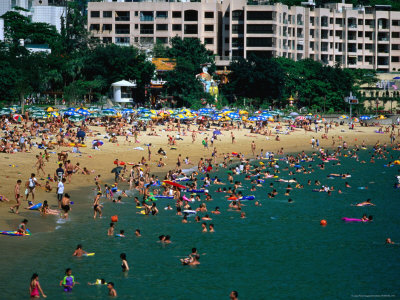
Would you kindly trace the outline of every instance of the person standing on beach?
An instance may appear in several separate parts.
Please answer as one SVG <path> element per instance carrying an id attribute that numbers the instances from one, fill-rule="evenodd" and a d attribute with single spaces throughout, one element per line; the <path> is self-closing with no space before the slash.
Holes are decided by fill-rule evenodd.
<path id="1" fill-rule="evenodd" d="M 39 175 L 40 177 L 40 169 L 43 173 L 45 177 L 45 172 L 43 168 L 44 167 L 44 163 L 43 159 L 41 155 L 36 155 L 37 160 L 36 164 L 37 168 L 37 172 Z"/>
<path id="2" fill-rule="evenodd" d="M 254 157 L 255 155 L 256 146 L 254 141 L 253 140 L 251 144 L 251 148 L 253 155 Z"/>
<path id="3" fill-rule="evenodd" d="M 151 159 L 151 149 L 150 148 L 152 144 L 151 143 L 147 145 L 148 147 L 148 160 L 150 163 Z"/>
<path id="4" fill-rule="evenodd" d="M 29 194 L 32 194 L 32 202 L 34 202 L 34 197 L 35 189 L 36 185 L 41 186 L 38 182 L 36 178 L 34 173 L 32 173 L 30 178 L 29 179 L 26 184 L 27 191 L 26 192 L 26 199 L 24 200 L 28 201 Z"/>
<path id="5" fill-rule="evenodd" d="M 30 284 L 30 297 L 31 299 L 35 299 L 40 298 L 40 293 L 42 294 L 43 298 L 45 298 L 47 297 L 44 293 L 41 287 L 39 282 L 39 278 L 38 274 L 34 273 L 32 276 Z"/>
<path id="6" fill-rule="evenodd" d="M 55 180 L 61 181 L 63 179 L 64 175 L 64 169 L 62 167 L 62 163 L 59 163 L 59 166 L 56 170 L 54 178 L 55 176 Z"/>
<path id="7" fill-rule="evenodd" d="M 61 208 L 61 202 L 63 198 L 64 190 L 64 184 L 66 181 L 66 180 L 64 177 L 62 180 L 58 182 L 57 189 L 57 195 L 58 203 L 58 207 Z"/>
<path id="8" fill-rule="evenodd" d="M 17 203 L 14 206 L 10 207 L 10 209 L 11 211 L 16 213 L 16 214 L 20 213 L 18 211 L 21 204 L 20 198 L 21 199 L 20 189 L 22 181 L 18 179 L 14 189 L 15 198 Z M 15 208 L 15 212 L 14 210 Z"/>
<path id="9" fill-rule="evenodd" d="M 192 144 L 195 142 L 196 138 L 196 133 L 194 130 L 192 133 Z M 188 130 L 189 132 L 189 129 Z"/>
<path id="10" fill-rule="evenodd" d="M 65 167 L 66 169 L 68 181 L 68 183 L 71 183 L 71 180 L 73 172 L 74 167 L 70 160 L 67 160 Z"/>
<path id="11" fill-rule="evenodd" d="M 234 132 L 231 132 L 231 136 L 232 144 L 236 143 L 235 142 L 235 137 L 233 133 Z"/>

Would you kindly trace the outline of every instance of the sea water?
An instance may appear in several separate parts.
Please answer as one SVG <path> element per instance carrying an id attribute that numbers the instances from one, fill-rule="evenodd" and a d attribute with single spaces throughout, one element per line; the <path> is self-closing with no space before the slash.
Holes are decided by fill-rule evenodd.
<path id="1" fill-rule="evenodd" d="M 400 245 L 385 245 L 385 239 L 390 236 L 394 242 L 400 242 L 399 219 L 400 190 L 392 188 L 400 167 L 384 167 L 388 160 L 377 159 L 375 164 L 369 164 L 370 151 L 359 151 L 360 160 L 365 159 L 367 163 L 361 164 L 352 158 L 340 157 L 341 166 L 334 166 L 335 161 L 328 162 L 324 171 L 316 166 L 322 161 L 301 164 L 308 169 L 315 169 L 314 173 L 289 176 L 287 171 L 282 171 L 286 164 L 280 160 L 281 172 L 279 178 L 287 179 L 295 177 L 305 189 L 292 189 L 290 196 L 294 203 L 288 203 L 288 197 L 283 195 L 288 184 L 275 182 L 275 178 L 266 180 L 262 187 L 251 193 L 251 185 L 244 175 L 235 176 L 234 180 L 242 182 L 244 186 L 241 190 L 244 195 L 254 195 L 263 206 L 255 206 L 253 201 L 244 202 L 245 219 L 240 218 L 239 212 L 229 210 L 225 193 L 215 193 L 216 188 L 229 186 L 214 185 L 208 188 L 214 200 L 206 203 L 209 212 L 219 205 L 222 215 L 210 215 L 215 226 L 215 233 L 202 233 L 200 224 L 190 216 L 188 225 L 181 223 L 182 217 L 163 209 L 169 204 L 174 207 L 173 200 L 161 199 L 156 202 L 160 212 L 158 216 L 139 215 L 132 198 L 123 198 L 123 203 L 112 203 L 104 199 L 103 218 L 94 220 L 92 208 L 93 190 L 88 190 L 73 194 L 74 205 L 68 222 L 58 224 L 55 232 L 34 234 L 29 237 L 0 237 L 3 252 L 0 257 L 0 299 L 24 299 L 28 297 L 29 279 L 34 272 L 39 274 L 40 282 L 49 299 L 108 299 L 106 287 L 86 284 L 101 278 L 114 283 L 120 299 L 227 299 L 230 291 L 237 290 L 241 299 L 345 299 L 361 296 L 381 296 L 400 297 L 399 277 Z M 66 294 L 59 285 L 66 268 L 72 268 L 74 277 L 80 284 L 75 286 L 72 293 Z M 201 255 L 198 267 L 182 266 L 179 259 L 188 255 L 195 246 Z M 106 236 L 112 215 L 119 215 L 116 231 L 125 230 L 126 238 Z M 314 185 L 307 186 L 308 179 L 336 188 L 332 194 L 312 192 Z M 364 213 L 375 217 L 371 223 L 344 223 L 342 217 L 360 218 Z M 83 244 L 83 250 L 95 252 L 95 256 L 78 258 L 71 256 L 77 244 Z M 120 253 L 126 253 L 130 271 L 125 273 L 121 271 Z M 327 179 L 328 173 L 351 173 L 351 178 Z M 160 234 L 171 235 L 172 244 L 164 245 L 157 241 Z M 377 205 L 370 207 L 350 206 L 369 198 Z M 279 194 L 273 199 L 267 198 L 271 181 Z M 227 183 L 227 169 L 222 169 L 214 174 Z M 134 229 L 141 229 L 142 237 L 135 237 Z M 320 226 L 320 219 L 327 219 L 327 227 Z M 190 204 L 194 210 L 200 202 Z M 345 189 L 345 181 L 352 187 Z M 399 152 L 392 152 L 396 159 Z M 339 188 L 344 194 L 337 194 Z M 358 189 L 367 185 L 368 189 Z"/>

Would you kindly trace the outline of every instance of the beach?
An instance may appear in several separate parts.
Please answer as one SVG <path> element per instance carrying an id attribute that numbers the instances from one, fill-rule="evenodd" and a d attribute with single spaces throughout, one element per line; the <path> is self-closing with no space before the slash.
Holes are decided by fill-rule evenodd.
<path id="1" fill-rule="evenodd" d="M 91 149 L 92 141 L 99 136 L 101 137 L 105 135 L 104 127 L 94 126 L 89 129 L 96 135 L 92 137 L 87 137 L 86 143 L 87 147 L 80 148 L 81 154 L 71 153 L 69 158 L 74 165 L 78 161 L 82 167 L 94 172 L 89 175 L 73 174 L 71 184 L 66 184 L 66 192 L 73 190 L 90 190 L 94 188 L 93 177 L 100 174 L 104 182 L 112 183 L 114 175 L 110 173 L 114 161 L 117 157 L 120 161 L 137 163 L 144 157 L 148 157 L 146 144 L 152 144 L 152 160 L 150 164 L 151 173 L 163 174 L 176 166 L 178 155 L 181 154 L 183 159 L 188 156 L 193 165 L 183 165 L 181 169 L 197 168 L 197 163 L 201 157 L 210 157 L 213 147 L 209 146 L 208 150 L 202 145 L 202 141 L 206 136 L 210 139 L 213 131 L 212 127 L 207 131 L 197 133 L 196 140 L 193 144 L 190 134 L 177 141 L 176 150 L 171 150 L 167 145 L 168 135 L 175 135 L 178 131 L 165 131 L 165 126 L 156 126 L 156 131 L 159 136 L 149 136 L 143 131 L 138 137 L 139 143 L 134 143 L 132 136 L 128 139 L 132 142 L 125 142 L 125 137 L 118 137 L 118 143 L 105 142 L 98 150 Z M 321 148 L 329 149 L 335 148 L 345 141 L 351 146 L 360 145 L 363 141 L 367 145 L 373 145 L 378 142 L 390 144 L 389 134 L 381 134 L 374 132 L 380 127 L 360 127 L 356 125 L 355 130 L 349 130 L 347 124 L 332 128 L 329 132 L 328 139 L 321 139 L 322 133 L 309 132 L 299 129 L 287 135 L 279 135 L 280 141 L 275 140 L 276 134 L 268 137 L 256 134 L 250 135 L 248 129 L 244 129 L 228 131 L 222 131 L 214 145 L 217 149 L 219 161 L 223 158 L 223 154 L 235 152 L 242 153 L 251 158 L 251 142 L 255 141 L 257 154 L 262 150 L 277 153 L 281 147 L 286 154 L 303 151 L 312 151 L 311 144 L 312 137 L 319 140 Z M 11 202 L 0 202 L 0 227 L 4 230 L 13 230 L 23 216 L 29 216 L 29 212 L 21 211 L 21 215 L 16 215 L 9 212 L 9 207 L 15 203 L 14 196 L 14 186 L 17 179 L 21 179 L 24 185 L 32 173 L 36 173 L 35 165 L 36 161 L 35 157 L 41 150 L 34 147 L 31 153 L 22 153 L 4 154 L 0 156 L 0 167 L 5 173 L 0 189 L 1 193 L 8 198 Z M 46 193 L 43 189 L 37 188 L 37 197 L 39 201 L 48 200 L 50 205 L 55 205 L 57 201 L 55 192 Z M 45 166 L 45 172 L 53 177 L 58 161 L 55 153 L 51 153 L 49 162 Z M 155 154 L 160 147 L 167 151 L 166 157 Z M 163 167 L 157 167 L 157 162 L 161 156 L 167 165 Z M 55 148 L 54 152 L 62 150 L 71 151 L 72 147 Z M 45 177 L 37 176 L 41 184 L 45 184 Z M 231 131 L 235 137 L 235 143 L 231 143 Z M 332 146 L 332 136 L 335 140 L 335 146 Z M 22 207 L 27 206 L 27 202 L 23 201 Z M 139 146 L 144 150 L 133 150 Z M 51 185 L 56 188 L 54 181 Z"/>

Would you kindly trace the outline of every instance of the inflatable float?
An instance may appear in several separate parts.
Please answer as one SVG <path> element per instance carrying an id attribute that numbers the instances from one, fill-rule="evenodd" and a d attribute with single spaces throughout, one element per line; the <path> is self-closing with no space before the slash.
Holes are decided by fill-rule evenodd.
<path id="1" fill-rule="evenodd" d="M 30 229 L 26 229 L 27 233 L 21 233 L 17 231 L 1 231 L 0 234 L 4 235 L 15 236 L 30 236 L 31 234 L 29 230 Z"/>
<path id="2" fill-rule="evenodd" d="M 39 204 L 34 205 L 29 208 L 29 210 L 37 210 L 42 207 L 42 203 L 37 203 Z"/>
<path id="3" fill-rule="evenodd" d="M 201 193 L 208 192 L 208 190 L 195 190 L 191 189 L 193 190 L 187 190 L 187 192 L 194 193 Z"/>
<path id="4" fill-rule="evenodd" d="M 351 218 L 343 217 L 342 220 L 346 222 L 369 222 L 368 220 L 364 220 L 356 218 Z"/>
<path id="5" fill-rule="evenodd" d="M 93 256 L 96 254 L 94 253 L 87 253 L 83 254 L 83 256 Z"/>
<path id="6" fill-rule="evenodd" d="M 189 215 L 195 215 L 196 213 L 196 211 L 194 210 L 183 210 L 183 213 Z"/>
<path id="7" fill-rule="evenodd" d="M 163 199 L 172 199 L 175 197 L 171 196 L 158 195 L 154 195 L 154 198 Z"/>
<path id="8" fill-rule="evenodd" d="M 240 198 L 238 199 L 242 201 L 254 200 L 255 198 L 255 196 L 253 195 L 249 195 L 251 196 L 244 196 Z"/>

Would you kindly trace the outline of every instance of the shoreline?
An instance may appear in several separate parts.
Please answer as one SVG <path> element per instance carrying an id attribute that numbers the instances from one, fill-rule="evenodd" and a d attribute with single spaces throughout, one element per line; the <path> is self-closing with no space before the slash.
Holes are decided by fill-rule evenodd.
<path id="1" fill-rule="evenodd" d="M 197 136 L 196 142 L 192 143 L 190 136 L 183 136 L 184 141 L 178 141 L 177 150 L 170 150 L 166 145 L 167 135 L 176 133 L 176 131 L 162 131 L 162 126 L 156 126 L 156 132 L 162 136 L 156 137 L 148 136 L 143 131 L 139 137 L 140 144 L 120 142 L 115 145 L 107 142 L 102 147 L 100 151 L 93 150 L 89 147 L 81 148 L 82 154 L 77 155 L 71 152 L 69 158 L 74 165 L 78 160 L 82 167 L 86 166 L 88 170 L 96 170 L 89 175 L 82 175 L 76 174 L 72 176 L 72 184 L 65 184 L 65 192 L 73 194 L 94 189 L 93 177 L 100 174 L 102 179 L 101 185 L 113 182 L 113 176 L 110 172 L 114 165 L 112 163 L 115 158 L 127 162 L 140 160 L 142 156 L 147 157 L 147 148 L 143 152 L 131 149 L 152 142 L 152 152 L 155 153 L 160 146 L 167 151 L 167 158 L 154 154 L 150 163 L 151 167 L 150 173 L 156 175 L 162 181 L 166 172 L 175 167 L 178 155 L 182 153 L 182 159 L 189 155 L 192 165 L 183 164 L 180 168 L 190 172 L 197 169 L 197 162 L 202 157 L 211 157 L 212 145 L 207 151 L 201 143 L 203 136 L 211 136 L 214 129 L 213 127 Z M 247 158 L 256 158 L 251 155 L 250 145 L 253 139 L 257 145 L 256 154 L 259 154 L 261 149 L 276 153 L 280 148 L 284 147 L 284 154 L 317 151 L 311 148 L 310 140 L 313 136 L 319 138 L 324 132 L 305 132 L 301 128 L 288 135 L 280 135 L 281 141 L 274 141 L 275 135 L 269 137 L 258 135 L 248 137 L 248 129 L 233 130 L 237 142 L 233 145 L 230 140 L 230 131 L 221 131 L 224 135 L 220 135 L 214 145 L 218 150 L 217 163 L 224 159 L 221 154 L 235 152 L 244 153 Z M 36 171 L 34 167 L 35 157 L 41 150 L 34 148 L 31 153 L 4 154 L 0 159 L 0 168 L 8 171 L 3 183 L 0 187 L 2 192 L 11 202 L 0 202 L 0 230 L 14 230 L 22 218 L 30 218 L 30 214 L 26 214 L 24 208 L 28 203 L 23 199 L 20 209 L 20 215 L 9 213 L 9 207 L 15 204 L 13 193 L 14 186 L 17 179 L 21 179 L 24 184 L 30 173 Z M 347 125 L 343 125 L 330 130 L 327 141 L 320 139 L 320 148 L 327 149 L 335 149 L 345 140 L 350 148 L 356 144 L 361 145 L 363 140 L 369 148 L 378 141 L 389 144 L 389 134 L 378 134 L 373 131 L 378 127 L 357 127 L 353 130 L 348 130 Z M 37 189 L 35 196 L 35 203 L 48 200 L 50 207 L 54 206 L 57 202 L 54 190 L 47 194 L 41 189 Z M 45 170 L 52 176 L 57 165 L 57 157 L 52 153 L 50 160 L 46 165 Z M 55 221 L 53 226 L 45 225 L 39 226 L 48 229 L 44 231 L 53 231 L 57 225 Z M 159 168 L 156 165 L 159 158 L 163 158 L 166 166 Z M 104 127 L 91 127 L 93 132 L 104 131 Z M 98 136 L 87 137 L 86 144 L 91 146 L 91 141 Z M 42 185 L 45 181 L 40 176 L 36 176 Z M 332 136 L 335 136 L 336 145 L 332 146 Z M 61 147 L 60 150 L 72 149 L 67 147 Z M 339 142 L 337 137 L 341 135 L 343 139 Z M 21 186 L 21 190 L 25 190 L 25 187 Z"/>

